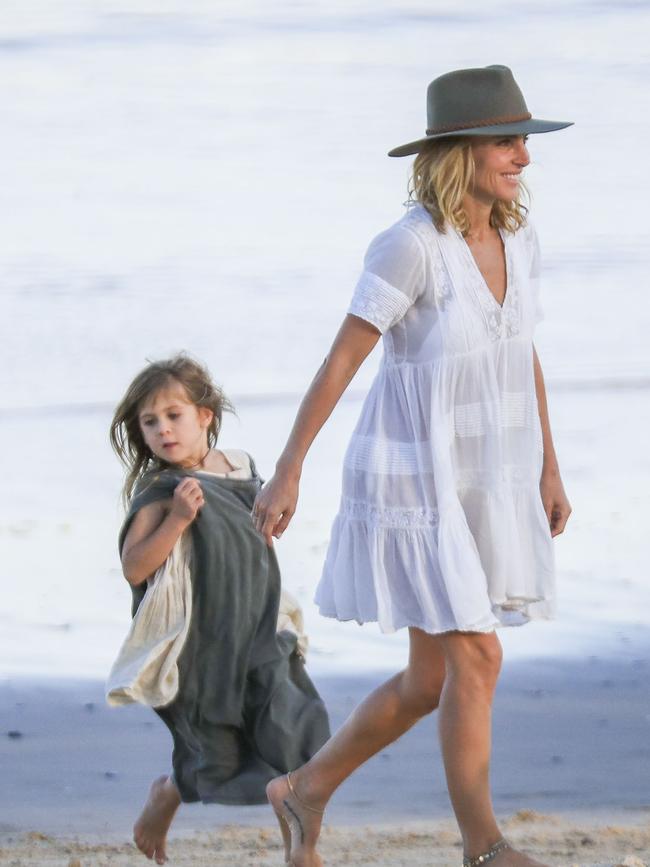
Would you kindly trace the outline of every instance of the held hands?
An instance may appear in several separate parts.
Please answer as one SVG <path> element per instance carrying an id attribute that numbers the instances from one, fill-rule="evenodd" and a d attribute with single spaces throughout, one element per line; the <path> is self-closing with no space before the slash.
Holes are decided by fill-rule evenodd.
<path id="1" fill-rule="evenodd" d="M 252 512 L 255 528 L 263 535 L 268 546 L 272 546 L 272 537 L 279 539 L 295 513 L 298 496 L 299 483 L 298 478 L 292 478 L 277 471 L 276 473 L 257 495 Z"/>
<path id="2" fill-rule="evenodd" d="M 199 511 L 204 504 L 204 497 L 200 484 L 197 479 L 188 477 L 182 480 L 175 489 L 173 495 L 170 513 L 183 522 L 189 525 L 194 521 Z"/>
<path id="3" fill-rule="evenodd" d="M 552 536 L 555 537 L 563 532 L 572 510 L 565 493 L 559 473 L 554 470 L 543 472 L 540 483 L 540 490 L 543 506 L 547 516 Z"/>

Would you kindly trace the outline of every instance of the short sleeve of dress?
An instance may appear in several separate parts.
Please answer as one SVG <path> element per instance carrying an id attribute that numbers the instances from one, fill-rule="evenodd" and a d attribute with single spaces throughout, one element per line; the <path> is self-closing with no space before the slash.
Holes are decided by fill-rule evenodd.
<path id="1" fill-rule="evenodd" d="M 533 320 L 535 325 L 544 319 L 544 311 L 542 306 L 540 297 L 541 283 L 541 252 L 538 237 L 535 229 L 533 225 L 529 224 L 527 228 L 528 236 L 528 248 L 530 259 L 530 267 L 529 276 L 532 299 L 533 315 Z"/>
<path id="2" fill-rule="evenodd" d="M 383 334 L 401 319 L 425 288 L 425 273 L 424 252 L 420 241 L 415 234 L 405 227 L 397 225 L 383 232 L 372 241 L 364 259 L 364 269 L 357 283 L 348 312 L 369 322 Z"/>

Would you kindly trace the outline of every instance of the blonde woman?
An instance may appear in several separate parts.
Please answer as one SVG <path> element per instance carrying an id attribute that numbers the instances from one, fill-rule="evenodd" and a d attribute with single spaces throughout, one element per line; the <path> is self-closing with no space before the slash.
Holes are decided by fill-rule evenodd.
<path id="1" fill-rule="evenodd" d="M 271 782 L 267 791 L 273 808 L 292 830 L 291 865 L 313 867 L 322 863 L 316 849 L 322 813 L 333 792 L 359 765 L 407 731 L 419 719 L 436 708 L 449 794 L 462 835 L 465 867 L 493 862 L 494 867 L 540 867 L 540 863 L 513 849 L 502 837 L 491 806 L 489 783 L 491 705 L 502 657 L 495 628 L 552 616 L 554 597 L 553 537 L 563 531 L 571 510 L 562 484 L 550 430 L 542 371 L 533 343 L 533 329 L 541 314 L 538 296 L 539 254 L 535 232 L 522 203 L 522 173 L 529 162 L 527 135 L 564 128 L 570 123 L 534 120 L 508 67 L 492 67 L 452 71 L 434 80 L 428 90 L 427 136 L 391 151 L 393 157 L 417 153 L 413 171 L 413 208 L 371 243 L 349 311 L 325 361 L 306 394 L 274 476 L 258 496 L 254 509 L 257 525 L 269 544 L 286 529 L 296 506 L 302 464 L 309 447 L 366 356 L 383 334 L 384 356 L 344 460 L 342 497 L 316 599 L 322 614 L 342 620 L 377 621 L 384 632 L 409 628 L 409 665 L 365 699 L 335 735 L 307 764 Z"/>

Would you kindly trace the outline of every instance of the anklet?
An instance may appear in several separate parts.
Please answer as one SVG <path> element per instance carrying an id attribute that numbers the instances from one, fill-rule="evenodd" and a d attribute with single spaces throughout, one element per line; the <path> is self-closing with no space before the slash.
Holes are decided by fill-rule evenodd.
<path id="1" fill-rule="evenodd" d="M 472 858 L 466 857 L 463 858 L 463 867 L 478 867 L 492 860 L 501 852 L 510 847 L 505 839 L 502 839 L 496 843 L 486 852 L 478 856 Z"/>
<path id="2" fill-rule="evenodd" d="M 290 791 L 295 800 L 299 803 L 301 807 L 317 814 L 322 815 L 324 814 L 324 810 L 319 809 L 309 805 L 302 800 L 296 793 L 291 780 L 291 772 L 287 772 L 286 777 L 287 783 Z"/>

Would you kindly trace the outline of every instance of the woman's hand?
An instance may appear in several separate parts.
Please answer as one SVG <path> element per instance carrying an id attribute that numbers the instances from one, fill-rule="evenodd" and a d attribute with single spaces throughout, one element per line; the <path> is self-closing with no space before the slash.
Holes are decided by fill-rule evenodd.
<path id="1" fill-rule="evenodd" d="M 194 521 L 199 511 L 204 504 L 204 498 L 201 486 L 197 479 L 188 477 L 180 482 L 174 490 L 170 514 L 179 520 L 185 522 L 189 525 Z"/>
<path id="2" fill-rule="evenodd" d="M 256 498 L 252 512 L 255 527 L 265 538 L 267 545 L 272 546 L 272 537 L 280 538 L 295 513 L 299 488 L 299 476 L 292 476 L 277 469 L 275 474 L 270 481 L 266 483 Z"/>
<path id="3" fill-rule="evenodd" d="M 572 510 L 564 489 L 559 473 L 554 470 L 541 473 L 540 490 L 543 506 L 548 519 L 552 537 L 555 537 L 563 532 Z"/>

